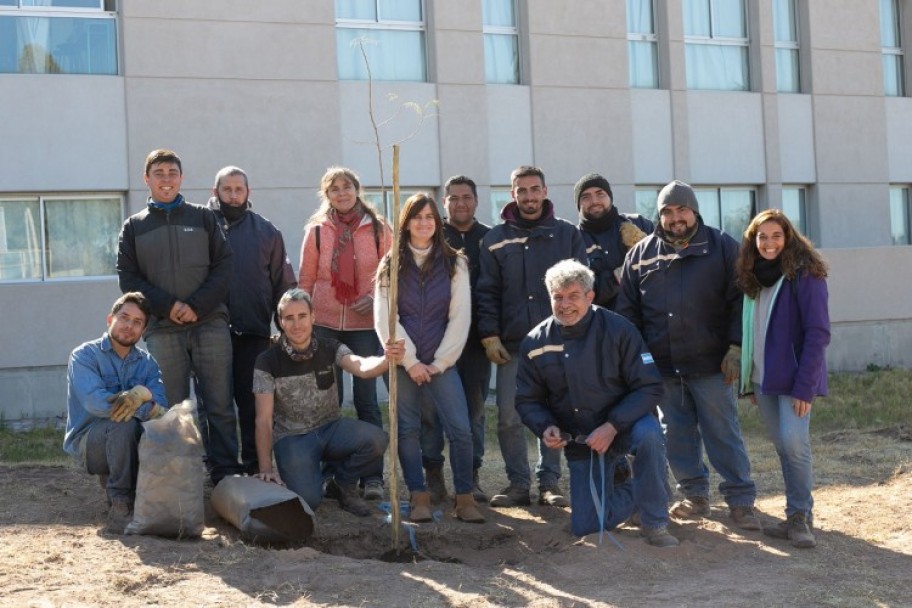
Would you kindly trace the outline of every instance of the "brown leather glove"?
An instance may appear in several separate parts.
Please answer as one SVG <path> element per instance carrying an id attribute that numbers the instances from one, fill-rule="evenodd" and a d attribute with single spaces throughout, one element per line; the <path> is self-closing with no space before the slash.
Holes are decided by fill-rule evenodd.
<path id="1" fill-rule="evenodd" d="M 741 359 L 741 348 L 735 345 L 731 345 L 724 357 L 721 364 L 721 370 L 724 375 L 725 384 L 732 384 L 737 381 L 740 375 Z"/>
<path id="2" fill-rule="evenodd" d="M 511 357 L 509 353 L 505 348 L 500 340 L 499 336 L 489 336 L 481 340 L 482 345 L 484 346 L 486 355 L 489 361 L 498 365 L 503 365 L 510 361 Z"/>
<path id="3" fill-rule="evenodd" d="M 107 401 L 112 403 L 111 415 L 110 416 L 111 420 L 117 422 L 125 422 L 131 419 L 134 415 L 137 409 L 145 402 L 152 400 L 152 395 L 148 388 L 141 385 L 137 385 L 129 390 L 114 394 L 108 397 Z"/>
<path id="4" fill-rule="evenodd" d="M 645 232 L 638 228 L 633 222 L 626 221 L 621 223 L 619 230 L 622 241 L 624 245 L 628 249 L 647 236 Z"/>

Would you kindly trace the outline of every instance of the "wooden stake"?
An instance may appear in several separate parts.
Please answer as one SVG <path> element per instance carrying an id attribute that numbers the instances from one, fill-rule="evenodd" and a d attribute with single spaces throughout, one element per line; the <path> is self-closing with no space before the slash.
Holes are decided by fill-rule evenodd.
<path id="1" fill-rule="evenodd" d="M 392 522 L 392 545 L 397 554 L 400 550 L 400 538 L 401 518 L 398 488 L 398 428 L 397 405 L 397 366 L 392 366 L 389 373 L 389 451 L 391 464 L 390 469 L 390 498 Z M 396 329 L 398 318 L 398 280 L 399 258 L 399 238 L 398 229 L 400 205 L 399 200 L 399 144 L 393 144 L 392 176 L 393 193 L 392 220 L 392 232 L 393 236 L 390 256 L 388 297 L 389 301 L 389 314 L 388 319 L 390 340 L 397 341 Z"/>

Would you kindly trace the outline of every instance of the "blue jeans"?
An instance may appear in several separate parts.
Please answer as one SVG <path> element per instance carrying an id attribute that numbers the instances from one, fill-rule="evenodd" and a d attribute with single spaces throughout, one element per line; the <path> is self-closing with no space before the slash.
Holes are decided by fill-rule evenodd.
<path id="1" fill-rule="evenodd" d="M 421 431 L 422 401 L 426 398 L 432 401 L 450 446 L 450 463 L 453 475 L 453 483 L 456 494 L 466 494 L 472 491 L 472 438 L 464 392 L 455 368 L 451 367 L 421 386 L 414 383 L 404 368 L 397 366 L 398 407 L 398 454 L 405 481 L 409 491 L 427 491 L 422 464 L 420 439 Z"/>
<path id="2" fill-rule="evenodd" d="M 497 366 L 496 379 L 496 398 L 498 409 L 498 438 L 509 482 L 512 486 L 528 488 L 531 483 L 526 436 L 526 428 L 523 424 L 515 407 L 516 383 L 520 353 L 510 353 L 512 358 L 506 364 Z M 548 448 L 538 437 L 538 460 L 536 466 L 536 473 L 540 487 L 550 487 L 557 486 L 560 475 L 560 450 Z"/>
<path id="3" fill-rule="evenodd" d="M 217 484 L 223 477 L 242 471 L 238 459 L 237 417 L 234 407 L 232 389 L 232 347 L 228 324 L 224 319 L 218 318 L 180 330 L 151 332 L 145 338 L 149 350 L 160 366 L 169 404 L 177 404 L 188 398 L 190 373 L 195 374 L 197 390 L 198 421 L 205 448 L 212 481 Z"/>
<path id="4" fill-rule="evenodd" d="M 138 454 L 138 444 L 143 431 L 142 423 L 134 417 L 126 422 L 121 423 L 99 418 L 86 433 L 85 444 L 86 468 L 88 473 L 94 475 L 108 475 L 106 493 L 109 501 L 123 501 L 134 504 L 139 463 Z"/>
<path id="5" fill-rule="evenodd" d="M 487 358 L 483 347 L 476 340 L 477 346 L 471 341 L 466 344 L 461 357 L 455 365 L 462 384 L 467 404 L 473 443 L 473 470 L 481 468 L 483 460 L 485 436 L 485 403 L 489 388 L 492 364 Z M 431 400 L 426 399 L 422 411 L 422 430 L 421 437 L 422 459 L 425 468 L 440 468 L 443 463 L 444 436 L 441 423 Z"/>
<path id="6" fill-rule="evenodd" d="M 575 535 L 582 536 L 599 530 L 599 523 L 590 484 L 590 477 L 595 482 L 597 495 L 605 487 L 605 506 L 604 529 L 611 530 L 629 517 L 635 509 L 639 509 L 642 526 L 648 528 L 658 528 L 668 524 L 665 476 L 665 445 L 661 426 L 655 417 L 648 415 L 639 419 L 628 431 L 618 434 L 609 450 L 605 455 L 605 476 L 602 478 L 598 455 L 594 451 L 592 460 L 569 460 L 571 503 L 571 528 Z M 634 455 L 633 477 L 618 486 L 613 487 L 613 477 L 616 466 L 623 462 L 625 453 Z"/>
<path id="7" fill-rule="evenodd" d="M 703 446 L 710 463 L 723 479 L 718 488 L 729 507 L 753 505 L 756 497 L 756 487 L 750 476 L 750 464 L 741 433 L 732 386 L 725 383 L 722 373 L 664 378 L 665 392 L 661 406 L 667 428 L 667 450 L 668 462 L 677 482 L 679 490 L 686 496 L 709 497 L 709 472 L 703 460 Z"/>
<path id="8" fill-rule="evenodd" d="M 755 395 L 761 417 L 765 424 L 768 436 L 774 445 L 780 461 L 785 485 L 786 503 L 786 515 L 789 516 L 797 512 L 808 514 L 812 513 L 813 505 L 812 489 L 814 480 L 812 456 L 809 433 L 810 413 L 804 417 L 799 417 L 794 413 L 792 396 L 784 395 L 765 395 L 758 391 Z"/>
<path id="9" fill-rule="evenodd" d="M 311 508 L 316 509 L 323 497 L 323 480 L 322 463 L 333 463 L 334 477 L 340 485 L 356 484 L 360 478 L 378 474 L 382 466 L 383 457 L 388 441 L 386 433 L 377 427 L 364 422 L 343 417 L 323 425 L 307 433 L 287 436 L 276 442 L 273 448 L 279 473 L 288 488 L 303 498 Z"/>
<path id="10" fill-rule="evenodd" d="M 255 440 L 255 400 L 252 389 L 254 365 L 258 356 L 270 346 L 270 338 L 250 334 L 241 334 L 231 333 L 233 367 L 232 365 L 233 392 L 237 413 L 240 432 L 241 458 L 244 468 L 248 473 L 253 474 L 258 472 L 258 467 Z"/>

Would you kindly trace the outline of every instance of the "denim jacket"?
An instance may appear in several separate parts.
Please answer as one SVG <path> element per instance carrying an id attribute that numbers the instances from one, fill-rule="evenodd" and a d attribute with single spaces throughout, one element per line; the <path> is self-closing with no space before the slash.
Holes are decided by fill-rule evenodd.
<path id="1" fill-rule="evenodd" d="M 137 411 L 134 417 L 146 421 L 154 402 L 164 407 L 168 406 L 160 369 L 157 363 L 149 353 L 137 347 L 132 348 L 123 360 L 113 349 L 109 337 L 106 332 L 101 338 L 84 343 L 73 351 L 68 362 L 67 379 L 67 422 L 63 449 L 84 466 L 84 437 L 96 422 L 110 417 L 112 405 L 106 400 L 111 395 L 141 385 L 147 387 L 153 395 L 153 401 L 145 402 Z"/>

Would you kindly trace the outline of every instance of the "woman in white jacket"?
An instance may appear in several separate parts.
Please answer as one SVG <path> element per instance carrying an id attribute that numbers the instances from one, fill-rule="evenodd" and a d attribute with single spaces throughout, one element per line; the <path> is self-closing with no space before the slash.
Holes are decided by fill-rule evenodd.
<path id="1" fill-rule="evenodd" d="M 398 455 L 410 496 L 410 519 L 414 522 L 431 521 L 430 500 L 423 469 L 420 444 L 422 399 L 429 398 L 433 400 L 450 446 L 450 460 L 455 491 L 456 518 L 479 523 L 485 520 L 477 508 L 472 493 L 472 440 L 467 405 L 455 364 L 463 349 L 471 321 L 470 284 L 466 258 L 449 246 L 444 239 L 443 223 L 435 201 L 428 194 L 420 193 L 407 199 L 399 221 L 398 316 L 396 339 L 405 339 L 405 355 L 396 370 L 398 386 Z M 389 337 L 389 284 L 390 258 L 388 253 L 381 262 L 377 276 L 374 315 L 376 332 L 384 343 Z"/>

